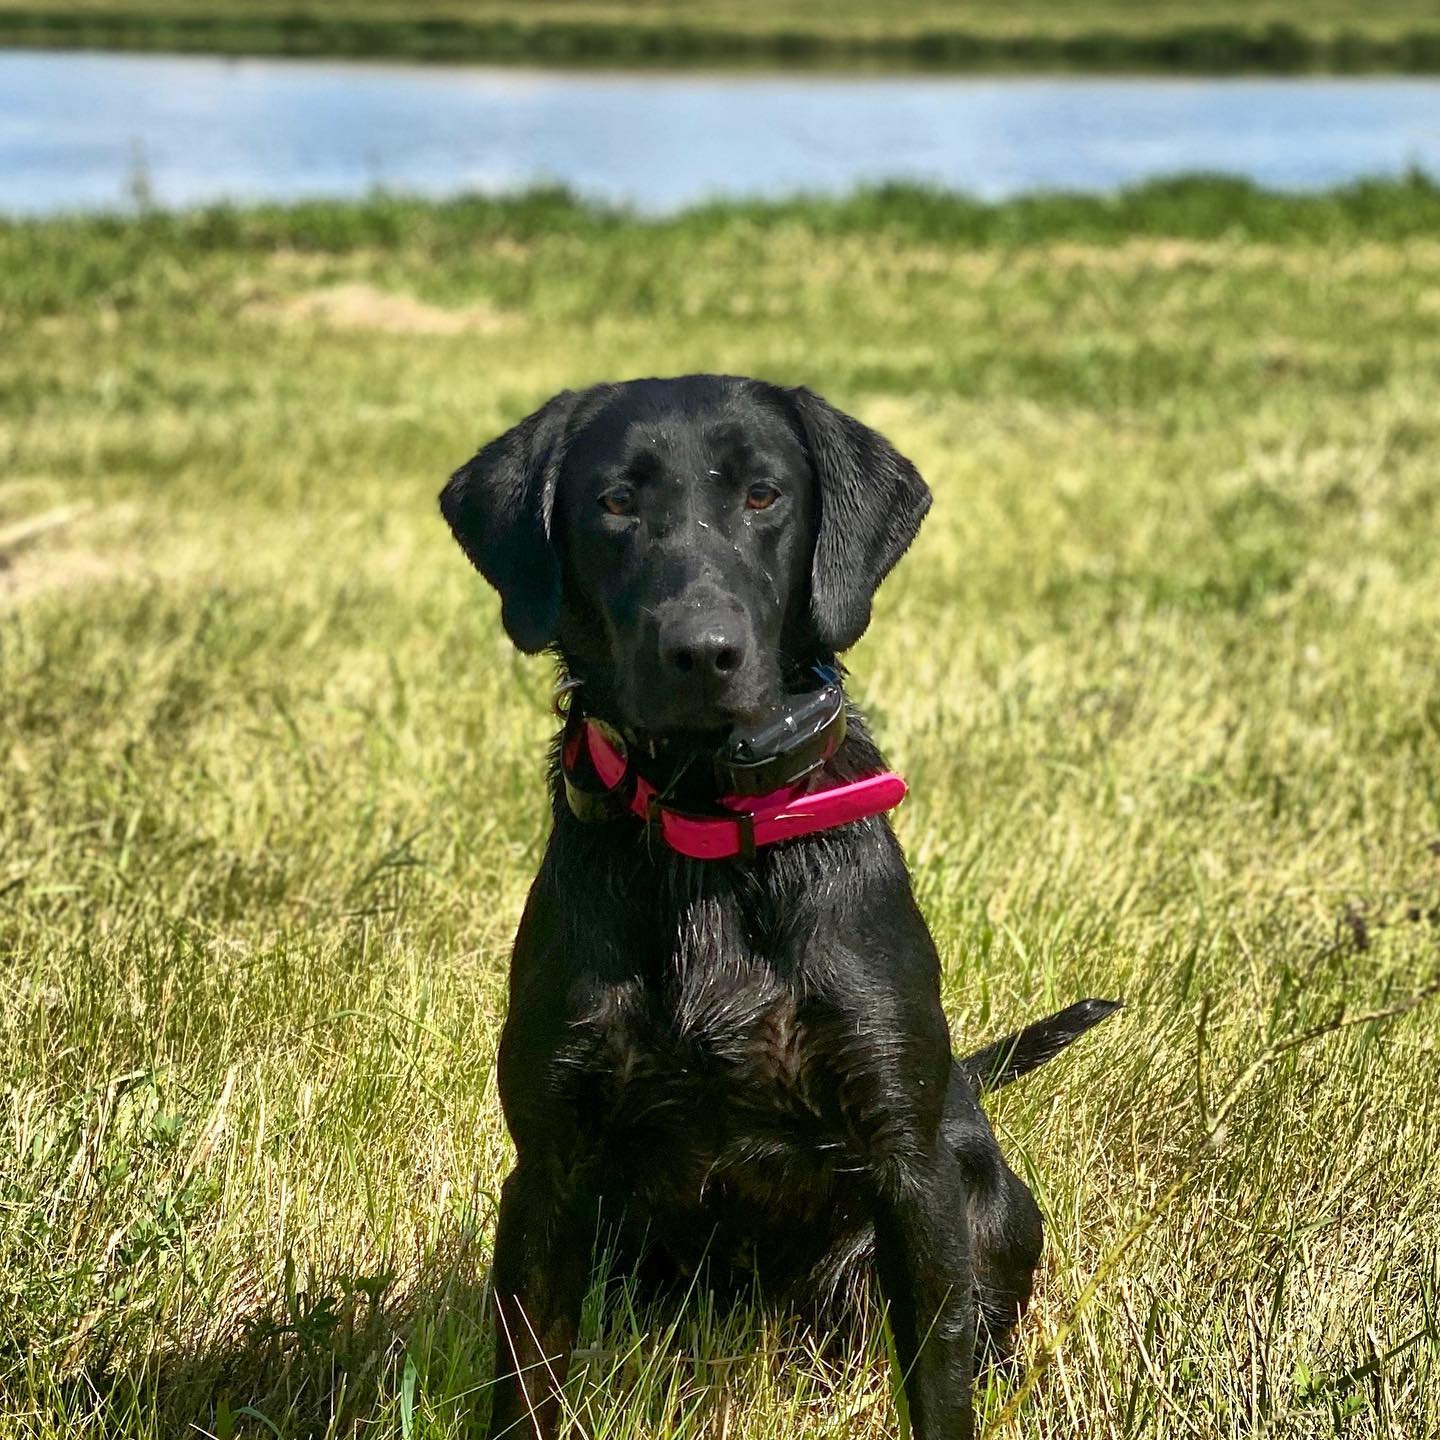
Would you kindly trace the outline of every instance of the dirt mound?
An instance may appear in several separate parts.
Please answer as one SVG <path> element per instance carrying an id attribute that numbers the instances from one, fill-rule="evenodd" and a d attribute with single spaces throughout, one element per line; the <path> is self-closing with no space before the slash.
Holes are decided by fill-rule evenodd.
<path id="1" fill-rule="evenodd" d="M 504 312 L 483 304 L 446 308 L 397 292 L 384 290 L 370 284 L 350 282 L 287 296 L 258 296 L 247 301 L 241 312 L 249 319 L 280 325 L 310 324 L 333 329 L 421 335 L 455 335 L 465 333 L 496 333 L 512 323 Z"/>

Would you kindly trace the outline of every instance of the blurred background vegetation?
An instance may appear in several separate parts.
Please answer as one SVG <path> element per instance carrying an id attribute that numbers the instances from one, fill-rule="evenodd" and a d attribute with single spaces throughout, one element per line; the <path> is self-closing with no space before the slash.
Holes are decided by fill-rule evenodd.
<path id="1" fill-rule="evenodd" d="M 832 0 L 475 0 L 429 0 L 421 6 L 392 0 L 129 0 L 0 0 L 0 44 L 117 48 L 245 54 L 338 55 L 533 63 L 659 65 L 909 66 L 936 69 L 1135 69 L 1201 72 L 1440 71 L 1440 4 L 1426 0 L 1169 0 Z"/>

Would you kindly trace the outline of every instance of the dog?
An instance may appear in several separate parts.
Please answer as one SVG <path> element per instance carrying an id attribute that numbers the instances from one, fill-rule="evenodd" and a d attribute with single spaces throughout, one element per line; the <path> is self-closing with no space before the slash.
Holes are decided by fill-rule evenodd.
<path id="1" fill-rule="evenodd" d="M 1039 1207 L 1003 1157 L 977 1095 L 1033 1068 L 1110 1013 L 1114 1002 L 1088 1001 L 957 1061 L 939 998 L 940 964 L 885 811 L 903 793 L 844 691 L 838 659 L 868 628 L 875 591 L 913 540 L 932 498 L 917 470 L 882 435 L 808 391 L 732 376 L 693 375 L 566 390 L 481 450 L 444 485 L 440 508 L 462 550 L 500 595 L 504 628 L 520 651 L 557 656 L 569 709 L 551 763 L 552 830 L 515 939 L 498 1068 L 500 1098 L 518 1157 L 501 1194 L 492 1276 L 498 1354 L 490 1434 L 549 1438 L 560 1424 L 560 1399 L 598 1233 L 633 1273 L 822 1310 L 844 1302 L 856 1274 L 874 1270 L 887 1311 L 916 1440 L 970 1436 L 976 1340 L 1000 1346 L 1026 1306 L 1042 1245 Z"/>

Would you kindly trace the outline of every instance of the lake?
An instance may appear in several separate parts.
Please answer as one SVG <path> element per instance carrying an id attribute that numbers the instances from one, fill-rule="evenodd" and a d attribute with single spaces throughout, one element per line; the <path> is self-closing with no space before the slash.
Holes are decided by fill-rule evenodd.
<path id="1" fill-rule="evenodd" d="M 1039 188 L 1103 191 L 1160 174 L 1223 170 L 1278 188 L 1311 188 L 1418 167 L 1440 176 L 1440 80 L 1315 77 L 1295 79 L 1009 78 L 589 72 L 0 50 L 0 212 L 31 214 L 125 208 L 141 193 L 162 205 L 363 194 L 375 188 L 437 196 L 464 190 L 506 191 L 548 181 L 647 212 L 667 212 L 708 198 L 840 191 L 893 178 L 927 182 L 992 199 Z"/>

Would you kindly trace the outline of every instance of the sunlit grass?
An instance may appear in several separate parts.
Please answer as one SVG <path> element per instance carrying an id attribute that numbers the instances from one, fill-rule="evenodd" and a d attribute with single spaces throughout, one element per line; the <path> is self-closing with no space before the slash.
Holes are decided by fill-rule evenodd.
<path id="1" fill-rule="evenodd" d="M 986 1382 L 983 1411 L 1008 1436 L 1421 1436 L 1440 1432 L 1440 1146 L 1435 1009 L 1345 1029 L 1247 1066 L 1297 1032 L 1405 1002 L 1440 969 L 1440 725 L 1437 446 L 1440 436 L 1440 263 L 1429 188 L 1385 187 L 1302 203 L 1198 184 L 1105 201 L 976 208 L 905 192 L 838 205 L 746 207 L 644 226 L 547 200 L 430 208 L 394 202 L 193 220 L 0 226 L 0 1108 L 0 1434 L 21 1436 L 465 1435 L 491 1376 L 484 1280 L 506 1144 L 492 1084 L 507 948 L 542 838 L 549 670 L 508 650 L 493 600 L 442 530 L 433 495 L 468 451 L 566 383 L 711 367 L 812 384 L 887 432 L 923 467 L 938 503 L 851 661 L 857 690 L 914 791 L 898 821 L 941 952 L 956 1044 L 973 1044 L 1082 994 L 1122 994 L 1128 1012 L 990 1108 L 1049 1216 L 1049 1255 L 1015 1370 Z M 883 1340 L 872 1317 L 860 1349 L 708 1306 L 637 1315 L 618 1276 L 609 1308 L 591 1295 L 573 1406 L 594 1438 L 885 1436 L 894 1426 Z M 1101 1282 L 1014 1419 L 999 1417 L 1097 1273 Z"/>

